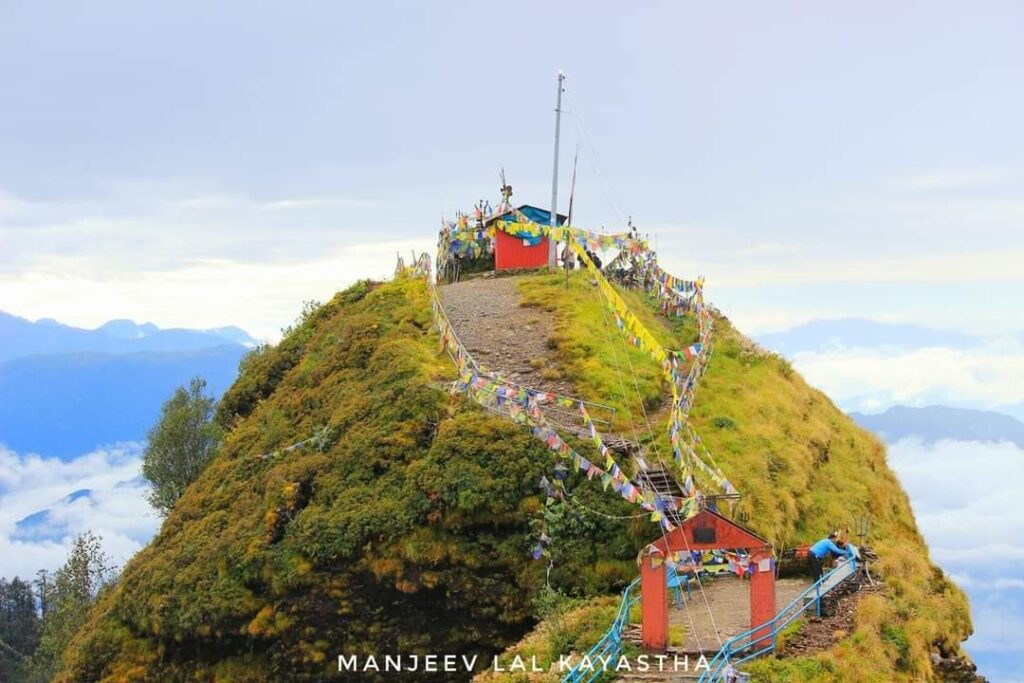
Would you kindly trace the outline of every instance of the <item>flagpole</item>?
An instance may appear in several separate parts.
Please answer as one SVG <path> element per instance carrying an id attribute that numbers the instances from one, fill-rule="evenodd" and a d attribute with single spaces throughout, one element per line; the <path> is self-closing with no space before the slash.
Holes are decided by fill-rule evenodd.
<path id="1" fill-rule="evenodd" d="M 555 123 L 554 154 L 552 184 L 551 212 L 549 224 L 552 228 L 557 226 L 557 202 L 560 130 L 561 103 L 562 97 L 564 74 L 559 70 L 557 81 L 558 87 L 555 114 L 556 112 Z M 549 270 L 555 270 L 557 265 L 556 241 L 549 236 L 549 247 L 548 262 Z"/>

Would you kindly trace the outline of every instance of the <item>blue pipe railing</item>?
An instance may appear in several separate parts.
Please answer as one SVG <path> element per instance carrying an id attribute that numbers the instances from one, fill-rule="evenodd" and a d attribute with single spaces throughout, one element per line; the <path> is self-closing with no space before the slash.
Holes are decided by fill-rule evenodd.
<path id="1" fill-rule="evenodd" d="M 847 578 L 856 573 L 857 565 L 856 559 L 851 558 L 825 574 L 795 598 L 772 618 L 727 640 L 708 664 L 708 668 L 699 679 L 699 683 L 716 683 L 722 679 L 724 669 L 730 663 L 737 665 L 775 650 L 777 635 L 813 605 L 819 617 L 821 613 L 821 597 L 827 594 Z M 630 608 L 640 600 L 639 589 L 640 577 L 631 582 L 623 592 L 615 619 L 607 632 L 567 674 L 561 679 L 561 683 L 594 683 L 605 673 L 601 665 L 604 661 L 616 662 L 622 651 L 622 632 L 629 621 Z M 755 634 L 766 629 L 768 633 Z M 807 600 L 813 595 L 813 600 Z"/>
<path id="2" fill-rule="evenodd" d="M 608 631 L 568 673 L 561 679 L 561 683 L 592 683 L 602 676 L 604 672 L 600 662 L 607 661 L 617 661 L 622 652 L 622 631 L 629 622 L 630 609 L 640 598 L 638 589 L 640 582 L 639 576 L 631 582 L 623 592 L 616 617 Z"/>
<path id="3" fill-rule="evenodd" d="M 717 654 L 708 664 L 708 668 L 701 676 L 698 683 L 716 683 L 722 680 L 724 669 L 730 664 L 737 665 L 775 650 L 777 635 L 813 605 L 819 617 L 821 614 L 821 597 L 827 594 L 845 580 L 856 573 L 857 561 L 852 557 L 823 575 L 820 579 L 805 590 L 772 618 L 727 640 Z"/>

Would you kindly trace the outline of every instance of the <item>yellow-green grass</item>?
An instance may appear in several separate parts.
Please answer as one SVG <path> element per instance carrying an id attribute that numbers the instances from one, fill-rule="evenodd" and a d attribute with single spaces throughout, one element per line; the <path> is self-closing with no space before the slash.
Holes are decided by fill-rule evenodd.
<path id="1" fill-rule="evenodd" d="M 554 466 L 556 456 L 528 431 L 442 389 L 456 374 L 433 329 L 427 289 L 420 280 L 402 280 L 381 285 L 361 282 L 305 316 L 281 343 L 245 358 L 240 376 L 221 402 L 217 419 L 230 430 L 215 460 L 179 501 L 152 542 L 128 563 L 116 588 L 102 599 L 67 653 L 59 680 L 209 680 L 230 681 L 317 680 L 336 674 L 336 654 L 459 652 L 488 656 L 515 641 L 536 622 L 531 599 L 545 579 L 546 564 L 530 558 L 544 509 L 536 482 Z M 554 509 L 547 532 L 554 537 L 552 583 L 567 594 L 583 596 L 616 592 L 632 577 L 632 561 L 642 541 L 621 521 Z M 629 510 L 626 503 L 590 489 L 579 496 L 591 508 L 615 515 Z M 329 437 L 321 447 L 285 452 L 279 450 L 326 428 Z"/>
<path id="2" fill-rule="evenodd" d="M 529 559 L 543 508 L 536 483 L 556 462 L 553 454 L 525 430 L 437 387 L 455 374 L 430 325 L 429 299 L 423 282 L 402 280 L 382 285 L 360 283 L 304 317 L 280 344 L 247 357 L 217 416 L 230 432 L 212 465 L 186 492 L 153 542 L 128 563 L 116 588 L 102 598 L 66 655 L 59 680 L 316 680 L 334 674 L 332 657 L 339 653 L 454 651 L 489 655 L 522 638 L 536 621 L 532 599 L 543 584 L 547 563 Z M 779 546 L 810 540 L 866 511 L 875 515 L 873 544 L 882 558 L 876 569 L 888 591 L 862 601 L 854 631 L 813 662 L 781 660 L 756 664 L 761 681 L 792 674 L 794 680 L 920 680 L 929 676 L 928 648 L 937 640 L 954 649 L 971 629 L 964 596 L 929 563 L 905 496 L 886 464 L 884 448 L 776 357 L 759 352 L 719 317 L 713 355 L 692 412 L 697 428 L 741 493 L 751 527 Z M 535 276 L 522 282 L 524 304 L 551 307 L 557 320 L 552 369 L 571 378 L 583 398 L 617 406 L 616 431 L 647 433 L 640 406 L 663 412 L 668 398 L 656 363 L 622 343 L 587 275 L 574 274 L 567 288 L 563 277 Z M 617 593 L 635 574 L 635 553 L 659 533 L 646 519 L 625 522 L 591 514 L 580 507 L 555 506 L 550 512 L 552 584 L 578 599 Z M 577 627 L 566 614 L 545 647 L 584 650 L 609 626 L 618 598 L 580 607 Z M 665 345 L 676 349 L 693 342 L 693 322 L 666 321 L 642 293 L 623 292 L 625 300 Z M 569 487 L 586 508 L 625 516 L 636 509 L 575 474 Z M 262 457 L 326 427 L 331 435 L 324 447 Z M 666 454 L 663 417 L 656 417 L 650 434 Z"/>
<path id="3" fill-rule="evenodd" d="M 885 581 L 887 592 L 864 601 L 857 612 L 857 628 L 833 650 L 809 662 L 765 660 L 754 667 L 757 680 L 920 680 L 931 675 L 928 653 L 935 641 L 954 652 L 972 630 L 965 595 L 929 561 L 927 547 L 918 531 L 906 494 L 887 465 L 884 445 L 857 426 L 822 393 L 806 384 L 785 359 L 761 349 L 737 332 L 725 317 L 716 314 L 712 356 L 705 376 L 701 380 L 692 414 L 693 424 L 725 473 L 744 496 L 734 512 L 745 513 L 748 525 L 780 549 L 815 540 L 867 513 L 874 516 L 871 543 L 882 559 L 874 569 Z M 523 299 L 528 305 L 545 305 L 556 317 L 556 348 L 561 371 L 575 383 L 582 398 L 614 405 L 624 414 L 628 404 L 634 416 L 633 426 L 616 422 L 616 429 L 647 431 L 635 394 L 621 391 L 613 358 L 630 357 L 645 402 L 660 390 L 657 364 L 642 352 L 605 333 L 612 320 L 597 289 L 586 274 L 577 273 L 566 286 L 564 277 L 537 277 L 522 283 Z M 623 297 L 652 333 L 669 348 L 679 349 L 693 342 L 695 325 L 658 317 L 654 303 L 638 292 L 621 291 Z M 650 424 L 662 455 L 667 457 L 664 421 Z M 651 527 L 651 540 L 659 532 Z"/>

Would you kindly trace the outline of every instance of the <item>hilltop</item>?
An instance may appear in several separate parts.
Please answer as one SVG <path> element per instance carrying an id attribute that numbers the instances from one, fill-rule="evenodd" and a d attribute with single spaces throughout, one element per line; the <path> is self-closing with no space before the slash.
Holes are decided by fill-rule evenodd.
<path id="1" fill-rule="evenodd" d="M 419 279 L 400 278 L 390 283 L 358 283 L 302 319 L 280 344 L 247 356 L 238 379 L 219 404 L 218 420 L 230 431 L 214 463 L 187 491 L 151 544 L 130 561 L 116 587 L 102 597 L 69 651 L 59 680 L 317 680 L 336 676 L 337 655 L 424 651 L 493 654 L 519 641 L 538 623 L 537 597 L 548 565 L 530 557 L 544 503 L 536 483 L 556 464 L 552 452 L 526 429 L 443 389 L 456 375 L 452 361 L 438 351 L 427 286 Z M 966 599 L 930 561 L 905 495 L 886 463 L 884 447 L 800 378 L 783 358 L 761 351 L 718 315 L 714 335 L 714 351 L 691 415 L 696 427 L 744 498 L 735 513 L 779 548 L 814 539 L 854 515 L 872 512 L 884 589 L 859 601 L 854 628 L 821 656 L 761 663 L 764 680 L 919 680 L 933 676 L 930 652 L 955 653 L 971 629 Z M 659 366 L 638 349 L 623 350 L 587 275 L 582 274 L 526 277 L 515 283 L 521 306 L 536 313 L 547 351 L 528 372 L 571 389 L 582 399 L 616 408 L 609 432 L 647 431 L 639 415 L 649 413 L 653 431 L 640 439 L 655 447 L 665 439 L 658 417 L 666 402 Z M 631 515 L 636 508 L 575 473 L 567 485 L 591 513 L 563 513 L 550 524 L 553 587 L 584 602 L 590 616 L 565 646 L 583 648 L 608 626 L 607 599 L 636 575 L 635 554 L 658 534 L 657 526 Z M 622 290 L 622 296 L 663 345 L 676 349 L 694 343 L 697 332 L 692 321 L 663 319 L 643 294 Z M 316 434 L 314 445 L 286 452 L 282 448 Z M 629 387 L 617 369 L 629 362 Z M 573 442 L 581 454 L 591 446 Z M 550 641 L 538 650 L 551 655 Z"/>

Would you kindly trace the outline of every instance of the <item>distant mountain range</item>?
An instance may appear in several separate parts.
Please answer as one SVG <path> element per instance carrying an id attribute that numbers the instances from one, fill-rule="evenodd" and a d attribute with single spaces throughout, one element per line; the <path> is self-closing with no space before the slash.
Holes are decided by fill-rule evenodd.
<path id="1" fill-rule="evenodd" d="M 246 351 L 245 347 L 235 344 L 194 350 L 134 353 L 119 355 L 88 352 L 25 357 L 0 363 L 0 442 L 18 452 L 33 452 L 65 459 L 80 455 L 102 444 L 143 439 L 158 417 L 161 406 L 177 386 L 185 384 L 196 375 L 206 377 L 211 395 L 219 396 L 235 379 L 239 360 Z"/>
<path id="2" fill-rule="evenodd" d="M 926 443 L 946 439 L 962 441 L 980 441 L 984 442 L 1007 441 L 1024 448 L 1024 423 L 1014 417 L 997 412 L 944 406 L 911 407 L 898 405 L 878 414 L 851 413 L 851 417 L 861 426 L 875 433 L 886 442 L 893 442 L 910 437 L 917 437 Z"/>
<path id="3" fill-rule="evenodd" d="M 66 534 L 64 520 L 59 519 L 52 509 L 48 508 L 31 514 L 16 522 L 14 531 L 11 535 L 12 540 L 25 541 L 44 541 L 59 542 Z M 62 508 L 83 499 L 90 500 L 92 493 L 91 489 L 80 489 L 69 494 L 55 504 L 54 508 Z"/>
<path id="4" fill-rule="evenodd" d="M 235 379 L 240 358 L 258 342 L 239 327 L 226 327 L 207 330 L 161 329 L 151 323 L 138 324 L 128 320 L 113 320 L 93 330 L 71 327 L 46 318 L 35 322 L 0 312 L 0 443 L 16 451 L 69 459 L 108 443 L 142 440 L 159 415 L 160 407 L 177 386 L 184 385 L 197 374 L 207 378 L 209 392 L 218 397 Z"/>
<path id="5" fill-rule="evenodd" d="M 238 327 L 224 327 L 206 330 L 180 329 L 161 329 L 151 323 L 137 324 L 129 320 L 113 320 L 93 330 L 72 327 L 47 318 L 34 322 L 0 311 L 0 362 L 35 354 L 64 354 L 84 351 L 117 354 L 150 351 L 166 352 L 204 349 L 225 344 L 254 346 L 259 342 Z"/>
<path id="6" fill-rule="evenodd" d="M 970 348 L 983 343 L 985 338 L 952 331 L 942 331 L 912 324 L 880 322 L 866 319 L 845 318 L 829 320 L 815 320 L 784 331 L 759 335 L 754 338 L 762 346 L 787 356 L 806 351 L 826 351 L 841 348 L 888 348 L 899 350 L 940 346 L 958 348 Z"/>

